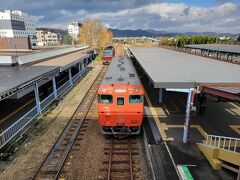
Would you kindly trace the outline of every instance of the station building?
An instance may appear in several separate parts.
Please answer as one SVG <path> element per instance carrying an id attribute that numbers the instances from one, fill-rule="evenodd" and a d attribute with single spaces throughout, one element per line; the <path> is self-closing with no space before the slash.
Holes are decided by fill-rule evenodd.
<path id="1" fill-rule="evenodd" d="M 0 37 L 11 38 L 30 38 L 31 45 L 34 46 L 36 45 L 36 19 L 32 16 L 30 16 L 26 13 L 21 11 L 17 11 L 5 10 L 4 12 L 0 12 Z"/>

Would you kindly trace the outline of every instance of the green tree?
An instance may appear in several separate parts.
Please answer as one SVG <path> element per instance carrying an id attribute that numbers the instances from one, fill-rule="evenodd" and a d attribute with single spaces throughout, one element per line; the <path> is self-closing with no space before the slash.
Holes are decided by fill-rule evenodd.
<path id="1" fill-rule="evenodd" d="M 240 42 L 240 34 L 237 38 L 237 42 Z"/>
<path id="2" fill-rule="evenodd" d="M 67 34 L 64 38 L 64 44 L 67 45 L 72 45 L 72 40 L 73 40 L 71 36 L 72 35 Z"/>

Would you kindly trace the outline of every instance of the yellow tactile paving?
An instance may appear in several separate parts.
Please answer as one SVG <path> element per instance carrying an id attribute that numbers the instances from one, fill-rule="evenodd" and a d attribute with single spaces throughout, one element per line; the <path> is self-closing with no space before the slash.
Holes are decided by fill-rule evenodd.
<path id="1" fill-rule="evenodd" d="M 235 108 L 240 110 L 240 107 L 235 104 L 231 102 L 228 104 L 230 104 L 235 107 Z"/>
<path id="2" fill-rule="evenodd" d="M 229 125 L 232 129 L 240 135 L 240 125 Z"/>
<path id="3" fill-rule="evenodd" d="M 201 141 L 205 144 L 206 143 L 206 137 L 207 139 L 204 129 L 199 125 L 191 125 L 191 128 L 196 128 L 201 134 L 205 139 L 205 140 L 203 140 Z M 184 128 L 184 125 L 166 125 L 168 129 L 171 128 Z M 235 145 L 235 141 L 233 142 L 234 141 L 230 142 L 230 147 L 234 147 Z M 227 139 L 225 142 L 225 147 L 227 148 L 229 144 L 229 142 Z M 224 143 L 224 142 L 222 139 L 220 142 L 220 147 L 222 147 Z M 239 131 L 240 133 L 239 127 L 240 129 L 240 125 L 232 125 L 237 127 L 234 128 L 237 128 Z M 236 146 L 239 147 L 240 147 L 240 143 L 237 143 Z M 214 138 L 212 141 L 212 144 L 214 144 Z M 218 143 L 218 139 L 217 138 L 216 143 Z M 207 140 L 210 141 L 210 140 L 211 139 Z"/>
<path id="4" fill-rule="evenodd" d="M 191 125 L 191 128 L 195 128 L 200 132 L 202 136 L 206 139 L 206 134 L 204 133 L 206 133 L 203 128 L 199 125 Z M 184 125 L 166 125 L 168 129 L 169 128 L 184 128 Z"/>
<path id="5" fill-rule="evenodd" d="M 173 141 L 173 138 L 171 137 L 167 137 L 166 132 L 165 134 L 165 130 L 169 130 L 168 129 L 165 123 L 161 123 L 159 117 L 158 119 L 158 114 L 156 110 L 153 106 L 147 94 L 148 93 L 145 93 L 145 97 L 147 101 L 147 103 L 152 115 L 153 115 L 153 118 L 159 130 L 161 136 L 164 141 Z"/>

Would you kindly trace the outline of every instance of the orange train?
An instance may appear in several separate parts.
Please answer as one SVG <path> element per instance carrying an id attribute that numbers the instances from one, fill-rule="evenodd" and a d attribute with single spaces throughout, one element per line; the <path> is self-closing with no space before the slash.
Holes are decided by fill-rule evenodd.
<path id="1" fill-rule="evenodd" d="M 103 134 L 124 135 L 135 134 L 139 134 L 141 127 L 143 118 L 144 106 L 144 90 L 140 81 L 131 60 L 126 57 L 116 57 L 112 59 L 101 85 L 98 90 L 98 112 L 100 125 L 102 129 Z"/>
<path id="2" fill-rule="evenodd" d="M 102 56 L 102 60 L 103 64 L 110 64 L 111 61 L 115 55 L 115 48 L 113 46 L 110 46 L 106 47 L 103 51 Z"/>

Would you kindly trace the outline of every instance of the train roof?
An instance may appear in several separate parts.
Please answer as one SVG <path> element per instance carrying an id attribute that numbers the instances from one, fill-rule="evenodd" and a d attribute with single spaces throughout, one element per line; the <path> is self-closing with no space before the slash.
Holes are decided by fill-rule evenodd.
<path id="1" fill-rule="evenodd" d="M 131 60 L 129 58 L 125 57 L 114 57 L 111 61 L 111 62 L 106 73 L 104 78 L 102 82 L 102 85 L 119 84 L 126 84 L 141 85 L 141 83 L 134 67 Z"/>
<path id="2" fill-rule="evenodd" d="M 111 50 L 115 48 L 112 46 L 106 46 L 108 47 L 104 48 L 104 50 Z"/>

